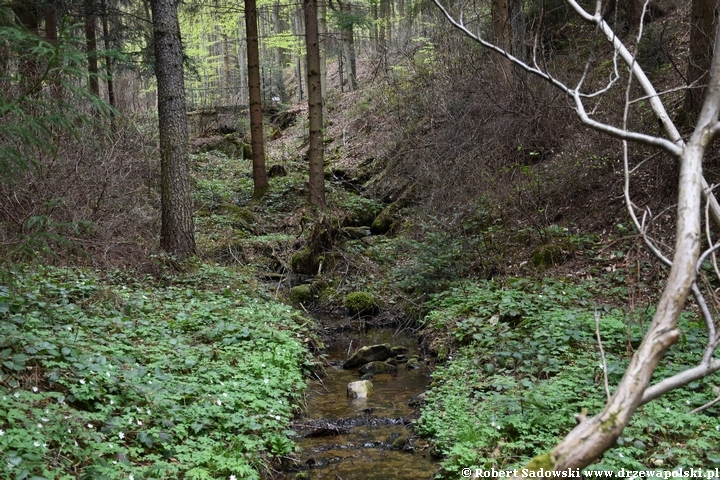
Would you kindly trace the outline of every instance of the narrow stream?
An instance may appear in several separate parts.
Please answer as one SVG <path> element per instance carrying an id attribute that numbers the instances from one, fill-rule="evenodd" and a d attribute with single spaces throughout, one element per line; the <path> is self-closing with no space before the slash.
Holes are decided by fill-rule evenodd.
<path id="1" fill-rule="evenodd" d="M 407 425 L 418 415 L 417 409 L 410 405 L 426 390 L 430 377 L 430 369 L 421 362 L 420 368 L 407 369 L 405 363 L 399 363 L 396 373 L 375 374 L 371 380 L 375 391 L 367 398 L 347 398 L 347 384 L 360 379 L 359 370 L 343 370 L 342 365 L 347 356 L 363 346 L 382 344 L 407 347 L 407 357 L 418 354 L 417 340 L 410 335 L 387 329 L 379 329 L 366 332 L 344 332 L 328 346 L 326 375 L 320 380 L 310 382 L 304 412 L 296 418 L 292 428 L 300 435 L 296 440 L 301 449 L 299 455 L 301 472 L 296 478 L 346 480 L 419 480 L 432 478 L 438 466 L 432 461 L 426 442 L 414 435 Z M 296 474 L 289 474 L 285 478 L 294 478 Z"/>

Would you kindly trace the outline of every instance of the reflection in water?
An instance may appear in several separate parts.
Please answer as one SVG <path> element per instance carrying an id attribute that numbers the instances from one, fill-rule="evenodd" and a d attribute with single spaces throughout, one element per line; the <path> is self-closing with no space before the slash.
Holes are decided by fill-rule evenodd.
<path id="1" fill-rule="evenodd" d="M 425 391 L 431 373 L 427 367 L 409 371 L 400 363 L 397 373 L 376 375 L 373 379 L 374 391 L 369 398 L 349 399 L 346 395 L 346 384 L 359 379 L 358 370 L 342 370 L 341 365 L 349 348 L 353 351 L 362 346 L 383 343 L 408 347 L 411 354 L 418 352 L 414 338 L 384 330 L 375 330 L 363 335 L 345 339 L 344 343 L 335 342 L 328 351 L 328 361 L 331 365 L 322 381 L 311 381 L 306 398 L 306 411 L 295 421 L 295 430 L 303 434 L 315 433 L 321 436 L 295 439 L 302 451 L 298 455 L 304 467 L 301 478 L 344 480 L 378 480 L 431 479 L 437 469 L 423 441 L 412 437 L 412 433 L 406 426 L 418 413 L 407 404 L 415 397 Z"/>

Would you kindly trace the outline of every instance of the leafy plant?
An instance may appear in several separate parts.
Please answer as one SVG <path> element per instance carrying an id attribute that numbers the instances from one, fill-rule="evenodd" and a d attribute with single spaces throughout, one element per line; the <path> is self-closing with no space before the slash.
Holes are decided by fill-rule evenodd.
<path id="1" fill-rule="evenodd" d="M 446 291 L 432 296 L 429 302 L 431 310 L 424 320 L 429 331 L 444 332 L 448 339 L 443 345 L 435 344 L 436 350 L 444 350 L 449 362 L 435 370 L 425 409 L 417 424 L 421 432 L 436 439 L 436 448 L 445 458 L 443 466 L 448 477 L 459 474 L 462 468 L 519 467 L 529 458 L 547 451 L 574 425 L 574 415 L 596 411 L 604 405 L 603 366 L 598 351 L 595 335 L 595 306 L 589 302 L 598 286 L 591 283 L 576 285 L 549 279 L 539 282 L 522 279 L 511 279 L 506 282 L 459 282 Z M 689 412 L 715 397 L 714 388 L 718 375 L 697 382 L 688 389 L 676 391 L 643 407 L 623 434 L 617 448 L 610 451 L 593 468 L 606 470 L 689 467 L 715 461 L 707 455 L 708 446 L 720 443 L 720 426 L 717 422 L 718 407 L 711 407 L 696 415 Z M 628 363 L 628 351 L 639 344 L 642 331 L 620 308 L 600 308 L 600 332 L 607 359 L 607 375 L 611 386 L 618 381 Z M 684 316 L 680 325 L 684 338 L 674 346 L 664 365 L 657 372 L 658 378 L 665 377 L 692 363 L 702 348 L 702 326 L 694 316 Z"/>
<path id="2" fill-rule="evenodd" d="M 296 337 L 304 334 L 306 322 L 289 308 L 245 287 L 249 279 L 229 270 L 206 267 L 163 287 L 147 280 L 128 284 L 113 276 L 102 280 L 96 273 L 45 268 L 15 270 L 16 287 L 0 289 L 0 361 L 0 475 L 4 478 L 139 478 L 260 478 L 259 471 L 272 456 L 288 454 L 294 447 L 287 437 L 293 402 L 304 387 L 302 371 L 306 352 Z"/>

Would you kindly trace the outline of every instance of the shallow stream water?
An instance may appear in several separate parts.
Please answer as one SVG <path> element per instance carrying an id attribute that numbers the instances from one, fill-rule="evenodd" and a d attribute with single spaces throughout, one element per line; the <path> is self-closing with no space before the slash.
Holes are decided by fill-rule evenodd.
<path id="1" fill-rule="evenodd" d="M 347 383 L 359 380 L 358 370 L 342 370 L 342 363 L 348 355 L 362 346 L 384 343 L 407 347 L 410 355 L 418 353 L 417 342 L 413 336 L 385 329 L 361 333 L 350 332 L 332 340 L 327 351 L 326 375 L 319 380 L 310 381 L 304 410 L 296 419 L 293 426 L 301 437 L 296 440 L 301 449 L 299 454 L 301 478 L 344 480 L 420 480 L 433 478 L 437 468 L 431 457 L 425 442 L 415 436 L 408 426 L 418 414 L 417 410 L 409 405 L 417 396 L 425 391 L 430 378 L 430 369 L 424 365 L 420 369 L 408 370 L 403 363 L 399 364 L 397 373 L 377 374 L 371 380 L 375 389 L 368 398 L 352 399 L 346 396 Z M 284 478 L 293 478 L 296 474 L 289 474 Z"/>

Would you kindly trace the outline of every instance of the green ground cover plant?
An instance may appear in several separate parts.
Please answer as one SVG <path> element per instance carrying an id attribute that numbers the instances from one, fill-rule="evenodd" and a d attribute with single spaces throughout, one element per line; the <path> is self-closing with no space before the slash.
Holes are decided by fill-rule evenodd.
<path id="1" fill-rule="evenodd" d="M 642 324 L 649 322 L 653 312 L 648 309 L 639 322 L 619 308 L 592 305 L 599 285 L 588 282 L 578 286 L 549 278 L 541 282 L 524 279 L 510 279 L 505 282 L 461 282 L 444 292 L 432 296 L 429 302 L 430 312 L 424 319 L 429 331 L 444 332 L 446 341 L 434 346 L 448 361 L 436 369 L 423 413 L 417 424 L 420 432 L 436 439 L 436 451 L 443 456 L 443 476 L 456 479 L 462 468 L 519 468 L 531 457 L 544 453 L 575 425 L 575 415 L 597 412 L 604 404 L 603 366 L 595 337 L 595 313 L 599 315 L 600 332 L 607 359 L 607 373 L 611 390 L 623 373 L 630 355 L 642 338 Z M 718 374 L 667 395 L 640 408 L 614 448 L 590 468 L 602 470 L 713 467 L 720 465 L 717 447 L 720 443 L 720 409 L 716 406 L 694 414 L 689 413 L 717 397 Z M 704 328 L 693 315 L 684 315 L 680 325 L 684 336 L 672 349 L 657 374 L 660 379 L 695 363 L 702 353 Z"/>
<path id="2" fill-rule="evenodd" d="M 194 479 L 260 478 L 260 472 L 269 469 L 271 458 L 289 454 L 294 448 L 288 437 L 292 409 L 304 387 L 303 368 L 309 365 L 302 341 L 308 329 L 307 321 L 288 307 L 255 290 L 246 272 L 204 265 L 195 272 L 162 283 L 149 279 L 126 279 L 122 274 L 103 276 L 91 271 L 45 267 L 15 268 L 12 285 L 0 287 L 0 479 Z"/>

